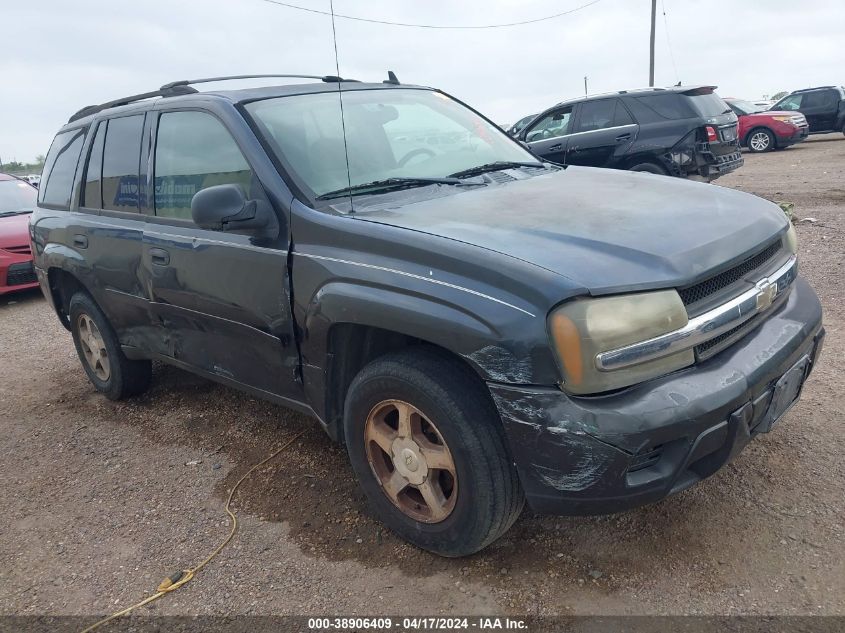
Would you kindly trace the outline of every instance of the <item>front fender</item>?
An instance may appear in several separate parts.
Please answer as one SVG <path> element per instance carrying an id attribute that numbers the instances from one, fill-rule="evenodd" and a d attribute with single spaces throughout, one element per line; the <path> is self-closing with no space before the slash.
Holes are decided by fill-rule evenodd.
<path id="1" fill-rule="evenodd" d="M 531 384 L 535 378 L 531 361 L 531 351 L 523 341 L 510 339 L 495 322 L 473 313 L 464 306 L 455 305 L 430 297 L 414 295 L 399 289 L 382 288 L 346 282 L 332 282 L 322 287 L 314 296 L 307 308 L 304 323 L 303 361 L 307 364 L 320 364 L 326 354 L 330 328 L 335 324 L 346 323 L 373 327 L 420 339 L 448 350 L 463 357 L 483 379 L 508 383 Z"/>

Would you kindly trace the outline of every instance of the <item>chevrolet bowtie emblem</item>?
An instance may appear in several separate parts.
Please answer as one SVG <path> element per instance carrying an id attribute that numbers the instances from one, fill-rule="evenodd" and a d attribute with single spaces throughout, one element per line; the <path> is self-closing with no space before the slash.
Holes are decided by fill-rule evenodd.
<path id="1" fill-rule="evenodd" d="M 769 307 L 775 299 L 777 292 L 777 284 L 772 282 L 767 279 L 763 279 L 755 284 L 759 292 L 756 296 L 756 306 L 758 311 L 761 311 Z"/>

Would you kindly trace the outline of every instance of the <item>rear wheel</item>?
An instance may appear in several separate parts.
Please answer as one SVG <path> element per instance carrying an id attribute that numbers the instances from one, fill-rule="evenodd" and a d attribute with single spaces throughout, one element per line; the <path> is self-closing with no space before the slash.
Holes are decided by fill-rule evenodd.
<path id="1" fill-rule="evenodd" d="M 772 132 L 764 128 L 759 128 L 754 130 L 749 134 L 747 142 L 748 149 L 754 153 L 763 153 L 776 148 L 776 140 Z"/>
<path id="2" fill-rule="evenodd" d="M 84 292 L 77 292 L 71 298 L 69 305 L 69 315 L 73 339 L 79 357 L 89 379 L 96 389 L 112 400 L 117 400 L 144 392 L 148 388 L 151 378 L 151 362 L 147 360 L 129 360 L 122 351 L 116 335 L 103 313 L 90 296 Z"/>
<path id="3" fill-rule="evenodd" d="M 345 437 L 352 467 L 376 515 L 393 531 L 416 546 L 449 557 L 469 555 L 487 546 L 509 529 L 522 510 L 524 500 L 495 407 L 480 381 L 457 361 L 426 349 L 387 355 L 363 368 L 350 385 L 344 412 Z"/>
<path id="4" fill-rule="evenodd" d="M 649 162 L 645 162 L 634 165 L 628 169 L 629 171 L 650 173 L 660 175 L 667 175 L 667 171 L 661 166 L 654 163 Z"/>

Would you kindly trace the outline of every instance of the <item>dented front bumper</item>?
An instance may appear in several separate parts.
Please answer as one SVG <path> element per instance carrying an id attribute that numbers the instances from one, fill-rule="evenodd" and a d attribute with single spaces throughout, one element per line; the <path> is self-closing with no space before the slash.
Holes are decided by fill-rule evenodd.
<path id="1" fill-rule="evenodd" d="M 589 398 L 574 398 L 553 387 L 530 387 L 489 383 L 489 387 L 500 413 L 528 503 L 535 512 L 554 514 L 595 514 L 613 512 L 652 502 L 688 487 L 719 470 L 757 434 L 769 431 L 796 398 L 819 355 L 824 335 L 821 306 L 812 288 L 799 276 L 787 301 L 740 341 L 703 363 L 615 394 Z"/>

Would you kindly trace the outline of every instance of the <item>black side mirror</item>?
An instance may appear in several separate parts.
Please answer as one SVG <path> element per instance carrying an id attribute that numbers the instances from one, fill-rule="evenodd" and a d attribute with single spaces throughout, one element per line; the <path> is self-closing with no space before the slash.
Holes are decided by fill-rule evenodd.
<path id="1" fill-rule="evenodd" d="M 247 200 L 243 190 L 238 184 L 223 184 L 202 189 L 193 196 L 191 203 L 192 219 L 197 226 L 204 229 L 226 231 L 237 231 L 246 230 L 251 232 L 268 228 L 274 223 L 275 216 L 268 203 L 263 200 Z"/>

